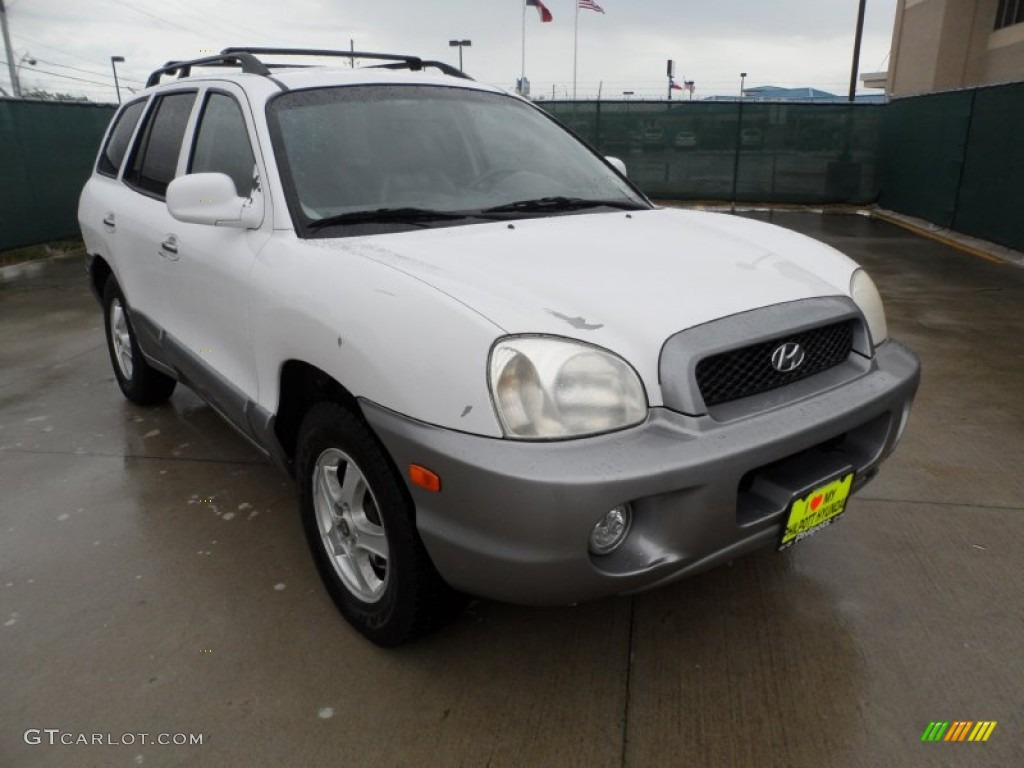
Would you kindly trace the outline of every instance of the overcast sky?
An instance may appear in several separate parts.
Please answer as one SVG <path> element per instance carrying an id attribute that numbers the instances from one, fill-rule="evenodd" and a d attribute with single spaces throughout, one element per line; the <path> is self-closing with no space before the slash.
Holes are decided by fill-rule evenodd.
<path id="1" fill-rule="evenodd" d="M 458 52 L 447 45 L 450 38 L 472 39 L 473 46 L 465 50 L 465 69 L 478 80 L 512 89 L 521 68 L 522 0 L 171 0 L 6 0 L 13 47 L 18 61 L 30 53 L 38 64 L 20 66 L 23 87 L 78 93 L 98 101 L 114 101 L 110 55 L 123 55 L 127 61 L 118 68 L 128 86 L 138 89 L 150 71 L 168 60 L 194 57 L 232 45 L 347 48 L 352 38 L 358 50 L 411 53 L 457 64 Z M 597 0 L 607 14 L 580 10 L 578 95 L 584 97 L 620 98 L 626 89 L 651 98 L 665 94 L 665 62 L 669 57 L 677 61 L 677 77 L 696 81 L 696 98 L 738 92 L 740 71 L 748 72 L 747 85 L 812 86 L 843 95 L 848 87 L 858 0 L 734 0 L 724 3 L 692 0 Z M 526 70 L 534 95 L 565 97 L 572 89 L 575 0 L 544 0 L 555 20 L 542 25 L 534 8 L 526 11 Z M 886 67 L 897 0 L 868 0 L 860 72 L 877 71 Z M 0 68 L 0 87 L 10 91 L 6 66 Z"/>

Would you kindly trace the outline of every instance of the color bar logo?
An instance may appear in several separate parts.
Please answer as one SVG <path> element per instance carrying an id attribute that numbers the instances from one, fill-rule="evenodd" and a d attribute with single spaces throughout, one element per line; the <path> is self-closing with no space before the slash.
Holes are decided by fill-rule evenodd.
<path id="1" fill-rule="evenodd" d="M 956 742 L 968 741 L 973 742 L 984 742 L 988 740 L 997 724 L 997 721 L 940 721 L 938 722 L 930 722 L 921 737 L 921 742 L 935 742 L 939 741 Z"/>

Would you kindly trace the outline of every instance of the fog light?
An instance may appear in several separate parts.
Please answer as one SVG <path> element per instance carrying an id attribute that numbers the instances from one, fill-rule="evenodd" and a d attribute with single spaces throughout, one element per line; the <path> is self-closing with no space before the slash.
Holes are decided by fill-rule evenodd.
<path id="1" fill-rule="evenodd" d="M 628 504 L 624 504 L 615 507 L 607 513 L 594 527 L 590 537 L 590 551 L 596 555 L 603 555 L 611 553 L 624 541 L 631 527 L 632 514 Z"/>

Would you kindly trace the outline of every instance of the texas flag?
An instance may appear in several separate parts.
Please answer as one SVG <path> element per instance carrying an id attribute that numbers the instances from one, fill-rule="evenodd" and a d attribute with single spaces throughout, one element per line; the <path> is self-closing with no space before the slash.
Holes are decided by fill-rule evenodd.
<path id="1" fill-rule="evenodd" d="M 670 89 L 673 90 L 679 90 L 679 91 L 683 90 L 683 86 L 680 85 L 673 80 L 670 80 Z"/>
<path id="2" fill-rule="evenodd" d="M 542 22 L 549 22 L 553 21 L 553 16 L 550 11 L 541 0 L 526 0 L 526 6 L 531 6 L 536 7 L 540 16 Z"/>

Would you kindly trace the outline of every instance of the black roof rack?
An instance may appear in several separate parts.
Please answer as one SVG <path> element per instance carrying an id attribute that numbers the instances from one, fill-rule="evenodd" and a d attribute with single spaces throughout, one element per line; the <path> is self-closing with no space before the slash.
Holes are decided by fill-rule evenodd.
<path id="1" fill-rule="evenodd" d="M 431 60 L 421 60 L 419 69 L 433 68 L 440 71 L 444 74 L 463 79 L 472 80 L 474 79 L 458 68 L 442 62 Z M 407 68 L 401 63 L 390 63 L 386 64 L 373 65 L 368 68 L 399 69 Z"/>
<path id="2" fill-rule="evenodd" d="M 390 69 L 408 69 L 412 71 L 420 71 L 427 68 L 436 69 L 447 75 L 469 80 L 473 79 L 457 68 L 439 61 L 427 60 L 412 55 L 325 49 L 278 48 L 270 47 L 229 47 L 222 50 L 221 54 L 247 54 L 254 55 L 334 57 L 350 59 L 353 63 L 356 58 L 383 61 L 388 63 L 373 66 Z M 266 65 L 271 67 L 278 66 L 299 66 L 297 65 Z"/>
<path id="3" fill-rule="evenodd" d="M 256 55 L 291 56 L 335 57 L 347 58 L 354 62 L 356 58 L 388 62 L 372 66 L 381 68 L 420 71 L 426 68 L 434 68 L 447 75 L 472 80 L 464 72 L 447 64 L 410 55 L 338 50 L 259 47 L 230 47 L 222 50 L 220 54 L 186 61 L 170 61 L 149 76 L 145 87 L 158 85 L 163 75 L 176 75 L 180 78 L 190 77 L 193 66 L 222 67 L 240 67 L 243 73 L 271 76 L 271 68 L 293 67 L 297 68 L 305 65 L 293 64 L 265 64 Z"/>
<path id="4" fill-rule="evenodd" d="M 171 75 L 176 74 L 181 78 L 190 76 L 192 66 L 233 66 L 240 67 L 242 72 L 266 76 L 271 74 L 270 69 L 261 62 L 254 56 L 240 49 L 238 52 L 222 52 L 222 54 L 185 61 L 170 61 L 152 73 L 147 80 L 146 87 L 150 87 L 159 84 L 162 75 L 167 74 Z"/>

